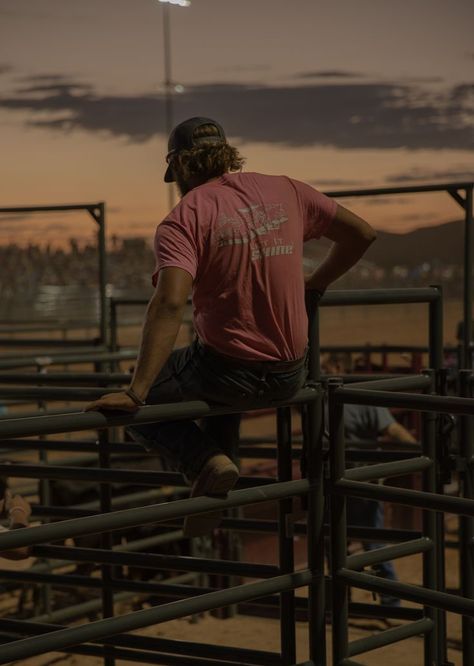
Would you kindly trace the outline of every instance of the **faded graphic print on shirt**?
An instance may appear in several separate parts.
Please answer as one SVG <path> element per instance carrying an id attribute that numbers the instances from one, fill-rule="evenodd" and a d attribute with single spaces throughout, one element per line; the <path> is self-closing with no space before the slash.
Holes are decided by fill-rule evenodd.
<path id="1" fill-rule="evenodd" d="M 244 208 L 237 209 L 235 217 L 224 214 L 218 217 L 218 247 L 223 247 L 231 245 L 241 245 L 248 244 L 251 250 L 251 260 L 255 261 L 263 258 L 293 253 L 294 245 L 281 238 L 278 233 L 282 225 L 288 221 L 288 215 L 282 203 L 273 203 L 269 204 L 254 204 Z"/>

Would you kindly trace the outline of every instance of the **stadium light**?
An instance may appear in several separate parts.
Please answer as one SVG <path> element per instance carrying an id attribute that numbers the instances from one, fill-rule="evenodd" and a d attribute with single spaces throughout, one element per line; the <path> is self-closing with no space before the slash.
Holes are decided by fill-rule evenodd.
<path id="1" fill-rule="evenodd" d="M 170 4 L 179 6 L 184 7 L 189 7 L 191 4 L 191 0 L 159 0 L 160 3 L 166 4 Z"/>
<path id="2" fill-rule="evenodd" d="M 191 0 L 158 0 L 163 6 L 163 27 L 164 49 L 164 71 L 165 75 L 164 79 L 165 95 L 165 116 L 166 134 L 169 135 L 173 127 L 173 92 L 181 93 L 185 90 L 182 86 L 173 84 L 171 70 L 170 20 L 170 15 L 169 11 L 170 5 L 186 8 L 191 5 Z M 174 186 L 171 182 L 168 187 L 168 193 L 170 209 L 174 207 Z"/>

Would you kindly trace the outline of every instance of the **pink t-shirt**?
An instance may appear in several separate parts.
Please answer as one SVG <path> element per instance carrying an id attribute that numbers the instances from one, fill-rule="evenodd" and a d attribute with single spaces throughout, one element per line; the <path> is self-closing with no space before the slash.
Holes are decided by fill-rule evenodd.
<path id="1" fill-rule="evenodd" d="M 152 278 L 155 286 L 160 268 L 173 266 L 183 269 L 193 277 L 194 326 L 201 342 L 228 356 L 249 360 L 286 360 L 302 358 L 307 342 L 307 318 L 305 309 L 302 253 L 304 241 L 321 237 L 334 219 L 337 207 L 336 202 L 304 183 L 282 176 L 272 176 L 246 172 L 226 174 L 190 191 L 157 228 L 155 240 L 156 268 Z"/>

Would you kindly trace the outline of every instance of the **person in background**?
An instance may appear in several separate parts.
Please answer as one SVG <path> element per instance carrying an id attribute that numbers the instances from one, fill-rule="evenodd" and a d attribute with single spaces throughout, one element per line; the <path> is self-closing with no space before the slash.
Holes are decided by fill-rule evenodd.
<path id="1" fill-rule="evenodd" d="M 306 382 L 307 315 L 305 309 L 305 287 L 321 293 L 360 259 L 377 235 L 367 222 L 306 184 L 288 177 L 242 172 L 243 158 L 227 141 L 222 125 L 209 118 L 193 117 L 176 126 L 169 137 L 165 182 L 176 182 L 183 198 L 158 226 L 155 238 L 156 268 L 152 279 L 155 290 L 147 309 L 138 359 L 130 386 L 123 392 L 108 394 L 86 406 L 86 410 L 137 410 L 141 405 L 190 400 L 203 400 L 242 411 L 291 398 Z M 150 449 L 158 450 L 192 483 L 191 496 L 228 494 L 238 480 L 238 469 L 232 459 L 238 441 L 240 416 L 234 414 L 205 419 L 202 428 L 192 421 L 158 423 L 130 428 L 131 435 Z M 303 273 L 303 242 L 323 236 L 334 242 L 327 256 L 305 280 Z M 192 291 L 196 340 L 188 347 L 173 351 L 188 297 Z M 183 529 L 186 537 L 206 534 L 219 524 L 221 514 L 186 516 Z"/>
<path id="2" fill-rule="evenodd" d="M 20 528 L 28 527 L 31 513 L 31 508 L 28 502 L 24 498 L 19 495 L 13 495 L 7 486 L 6 480 L 2 478 L 0 481 L 0 520 L 7 522 L 7 527 L 0 525 L 0 533 L 8 530 Z M 19 547 L 5 551 L 0 551 L 0 558 L 15 560 L 25 559 L 29 557 L 29 547 Z"/>
<path id="3" fill-rule="evenodd" d="M 416 440 L 408 430 L 394 418 L 387 408 L 366 405 L 344 404 L 344 427 L 346 444 L 352 448 L 357 448 L 357 442 L 370 440 L 375 443 L 382 437 L 390 442 L 399 442 L 407 444 L 417 444 Z M 384 503 L 374 500 L 351 497 L 347 505 L 347 521 L 349 525 L 376 528 L 384 528 Z M 329 375 L 343 375 L 351 372 L 350 354 L 328 354 L 322 365 L 323 372 Z M 391 580 L 398 580 L 392 562 L 384 562 L 374 566 L 379 575 Z M 400 599 L 386 595 L 380 595 L 381 604 L 392 606 L 400 606 Z M 364 550 L 370 550 L 381 547 L 381 544 L 363 542 Z"/>

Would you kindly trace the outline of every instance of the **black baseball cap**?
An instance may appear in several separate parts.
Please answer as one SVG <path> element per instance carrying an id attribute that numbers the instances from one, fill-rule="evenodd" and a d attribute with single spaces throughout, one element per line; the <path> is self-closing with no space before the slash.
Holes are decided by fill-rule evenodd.
<path id="1" fill-rule="evenodd" d="M 220 124 L 210 118 L 202 117 L 192 117 L 177 125 L 171 132 L 168 143 L 168 152 L 166 158 L 168 165 L 164 178 L 165 182 L 170 183 L 175 181 L 170 162 L 170 158 L 176 153 L 182 150 L 189 150 L 200 144 L 218 143 L 226 143 L 226 137 L 223 129 Z M 195 130 L 204 125 L 213 125 L 217 130 L 217 134 L 213 136 L 198 137 L 194 137 Z"/>

